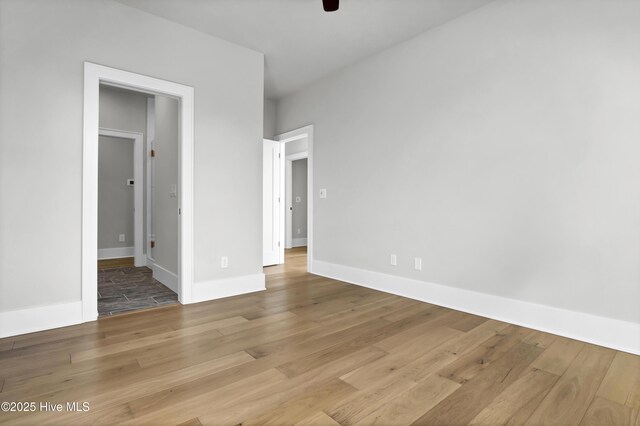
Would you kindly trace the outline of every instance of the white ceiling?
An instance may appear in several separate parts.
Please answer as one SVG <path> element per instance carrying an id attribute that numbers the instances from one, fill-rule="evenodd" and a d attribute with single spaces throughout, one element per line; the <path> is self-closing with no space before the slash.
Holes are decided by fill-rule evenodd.
<path id="1" fill-rule="evenodd" d="M 336 70 L 419 34 L 482 6 L 493 0 L 342 0 L 339 12 L 324 13 L 321 0 L 117 0 L 123 3 L 265 54 L 265 97 L 277 99 L 291 93 Z"/>

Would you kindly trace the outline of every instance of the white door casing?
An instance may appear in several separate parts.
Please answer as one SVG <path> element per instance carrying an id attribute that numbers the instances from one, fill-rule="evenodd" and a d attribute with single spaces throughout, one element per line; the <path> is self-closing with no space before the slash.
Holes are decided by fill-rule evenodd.
<path id="1" fill-rule="evenodd" d="M 145 266 L 146 262 L 144 255 L 143 218 L 143 134 L 138 132 L 133 132 L 103 128 L 99 128 L 99 136 L 105 136 L 115 138 L 131 140 L 134 144 L 134 157 L 133 161 L 134 167 L 134 264 L 136 267 Z"/>
<path id="2" fill-rule="evenodd" d="M 181 303 L 191 303 L 194 279 L 193 208 L 194 95 L 193 87 L 87 62 L 84 65 L 83 145 L 82 225 L 82 322 L 97 320 L 97 276 L 96 272 L 97 252 L 97 197 L 99 110 L 99 86 L 103 84 L 151 94 L 160 94 L 180 99 L 180 156 L 179 196 L 180 213 L 178 279 L 178 298 Z"/>

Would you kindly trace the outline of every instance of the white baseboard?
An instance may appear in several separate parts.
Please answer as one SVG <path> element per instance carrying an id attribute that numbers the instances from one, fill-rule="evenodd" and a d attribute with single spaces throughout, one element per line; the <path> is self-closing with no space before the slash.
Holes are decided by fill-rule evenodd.
<path id="1" fill-rule="evenodd" d="M 0 312 L 0 338 L 57 328 L 82 323 L 82 301 L 36 307 L 4 312 Z"/>
<path id="2" fill-rule="evenodd" d="M 237 277 L 199 282 L 194 283 L 192 295 L 192 302 L 195 303 L 222 298 L 253 292 L 262 291 L 266 289 L 265 284 L 265 276 L 262 272 L 258 274 L 248 275 Z"/>
<path id="3" fill-rule="evenodd" d="M 177 275 L 162 267 L 154 263 L 151 266 L 153 274 L 153 278 L 160 282 L 170 289 L 176 293 L 178 293 L 179 280 Z"/>
<path id="4" fill-rule="evenodd" d="M 118 258 L 130 257 L 134 257 L 135 253 L 134 251 L 134 247 L 117 247 L 115 248 L 108 248 L 98 249 L 98 259 L 100 260 Z"/>
<path id="5" fill-rule="evenodd" d="M 296 247 L 307 246 L 307 238 L 294 238 L 292 241 L 292 247 Z"/>
<path id="6" fill-rule="evenodd" d="M 313 261 L 314 274 L 409 298 L 426 302 L 477 315 L 595 344 L 631 353 L 640 355 L 640 324 L 579 312 L 483 293 L 401 277 L 326 262 Z"/>

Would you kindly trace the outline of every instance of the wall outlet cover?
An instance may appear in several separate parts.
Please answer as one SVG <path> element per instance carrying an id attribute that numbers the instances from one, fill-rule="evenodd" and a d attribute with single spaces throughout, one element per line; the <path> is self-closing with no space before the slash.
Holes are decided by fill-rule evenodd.
<path id="1" fill-rule="evenodd" d="M 422 259 L 417 257 L 414 260 L 414 266 L 415 270 L 421 270 L 422 268 Z"/>

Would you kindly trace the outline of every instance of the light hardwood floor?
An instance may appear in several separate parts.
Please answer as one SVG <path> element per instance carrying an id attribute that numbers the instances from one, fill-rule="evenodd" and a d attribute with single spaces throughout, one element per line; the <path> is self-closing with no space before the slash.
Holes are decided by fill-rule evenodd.
<path id="1" fill-rule="evenodd" d="M 108 259 L 98 260 L 97 265 L 97 270 L 104 269 L 116 268 L 125 267 L 134 267 L 134 257 L 127 257 L 125 258 L 120 258 Z"/>
<path id="2" fill-rule="evenodd" d="M 97 320 L 91 323 L 0 340 L 0 401 L 71 402 L 89 402 L 90 412 L 66 412 L 0 413 L 0 423 L 45 424 L 181 424 L 394 425 L 417 424 L 446 425 L 552 424 L 563 425 L 640 425 L 640 357 L 307 274 L 304 250 L 289 251 L 286 265 L 266 268 L 268 291 L 188 306 L 177 305 Z"/>

